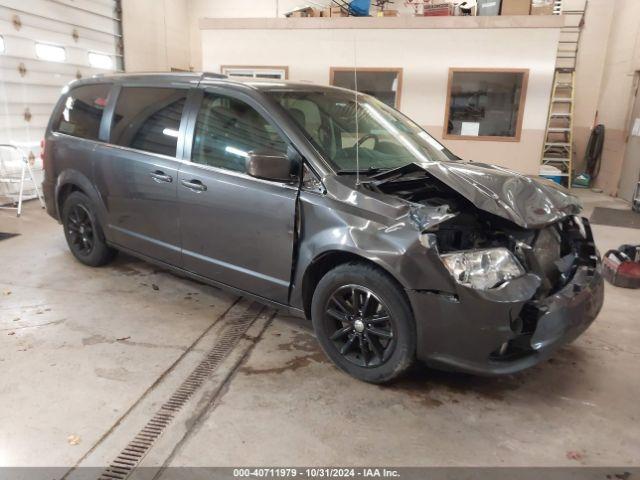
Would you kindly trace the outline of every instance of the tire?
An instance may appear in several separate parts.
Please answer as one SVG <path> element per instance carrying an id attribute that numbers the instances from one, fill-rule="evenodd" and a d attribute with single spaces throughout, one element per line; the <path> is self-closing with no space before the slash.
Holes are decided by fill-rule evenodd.
<path id="1" fill-rule="evenodd" d="M 114 258 L 116 251 L 106 244 L 103 232 L 95 213 L 95 209 L 90 199 L 82 192 L 74 191 L 65 199 L 62 210 L 62 221 L 66 240 L 70 250 L 77 260 L 88 266 L 95 267 L 107 264 Z"/>
<path id="2" fill-rule="evenodd" d="M 373 266 L 357 262 L 339 265 L 330 271 L 320 280 L 313 294 L 311 309 L 312 322 L 316 336 L 323 350 L 336 366 L 357 379 L 371 383 L 386 383 L 400 376 L 414 363 L 416 347 L 416 331 L 414 318 L 407 299 L 402 289 L 388 274 Z M 363 308 L 353 309 L 355 303 Z"/>

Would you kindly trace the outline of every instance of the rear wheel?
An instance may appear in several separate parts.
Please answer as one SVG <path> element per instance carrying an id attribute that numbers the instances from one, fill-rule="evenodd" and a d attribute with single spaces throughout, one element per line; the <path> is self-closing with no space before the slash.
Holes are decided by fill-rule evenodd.
<path id="1" fill-rule="evenodd" d="M 312 302 L 312 321 L 317 338 L 325 352 L 337 366 L 356 378 L 370 383 L 384 383 L 398 377 L 413 363 L 415 355 L 415 324 L 411 310 L 400 286 L 385 273 L 374 267 L 360 263 L 351 263 L 335 267 L 323 277 L 315 290 Z"/>
<path id="2" fill-rule="evenodd" d="M 106 243 L 92 203 L 86 195 L 80 192 L 73 192 L 65 199 L 62 210 L 62 221 L 68 246 L 75 257 L 83 264 L 95 267 L 103 265 L 112 260 L 115 254 L 115 250 L 109 247 Z"/>

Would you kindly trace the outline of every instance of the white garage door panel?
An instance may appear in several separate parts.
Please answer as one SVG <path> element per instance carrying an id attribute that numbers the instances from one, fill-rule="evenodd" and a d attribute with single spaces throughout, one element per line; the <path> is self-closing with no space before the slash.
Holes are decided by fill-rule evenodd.
<path id="1" fill-rule="evenodd" d="M 88 10 L 94 13 L 110 18 L 117 18 L 117 14 L 114 10 L 114 6 L 113 2 L 98 2 L 91 0 L 57 0 L 57 3 L 61 4 L 68 5 L 74 8 Z"/>
<path id="2" fill-rule="evenodd" d="M 70 23 L 81 26 L 91 26 L 91 28 L 107 32 L 117 33 L 117 24 L 118 22 L 116 17 L 106 17 L 81 10 L 62 4 L 57 3 L 51 0 L 30 0 L 26 2 L 23 0 L 2 0 L 2 5 L 20 12 L 29 13 L 61 22 L 62 23 Z"/>
<path id="3" fill-rule="evenodd" d="M 36 70 L 35 71 L 27 67 L 28 79 L 23 78 L 18 69 L 17 64 L 15 68 L 6 68 L 3 66 L 0 67 L 0 76 L 3 82 L 23 85 L 28 86 L 53 86 L 57 88 L 59 93 L 61 91 L 60 84 L 70 82 L 76 78 L 76 71 L 71 71 L 67 73 L 57 72 L 40 72 Z"/>
<path id="4" fill-rule="evenodd" d="M 84 38 L 80 32 L 79 37 L 76 42 L 68 32 L 65 33 L 42 30 L 35 27 L 23 27 L 18 31 L 13 30 L 12 25 L 8 22 L 4 21 L 0 21 L 0 31 L 9 33 L 4 33 L 3 37 L 7 46 L 11 45 L 12 48 L 10 53 L 28 56 L 32 56 L 34 51 L 33 46 L 34 41 L 61 46 L 66 48 L 67 50 L 80 49 L 84 51 L 94 51 L 111 55 L 117 55 L 117 49 L 112 36 L 110 40 L 106 35 L 103 39 Z M 18 49 L 26 49 L 23 53 L 18 52 Z"/>
<path id="5" fill-rule="evenodd" d="M 4 103 L 24 103 L 25 107 L 31 102 L 36 103 L 49 103 L 52 107 L 60 95 L 62 86 L 41 86 L 19 85 L 3 82 L 3 86 L 0 90 L 0 97 Z"/>
<path id="6" fill-rule="evenodd" d="M 68 33 L 75 28 L 81 36 L 89 38 L 110 38 L 114 36 L 120 36 L 116 26 L 108 28 L 104 30 L 97 29 L 94 25 L 75 25 L 71 22 L 54 20 L 31 13 L 23 13 L 25 10 L 19 11 L 0 5 L 0 19 L 11 23 L 14 15 L 18 14 L 23 27 L 30 27 L 53 32 Z M 11 30 L 14 30 L 13 24 Z"/>
<path id="7" fill-rule="evenodd" d="M 0 34 L 4 38 L 5 52 L 0 54 L 0 143 L 14 143 L 26 150 L 34 160 L 35 171 L 38 183 L 42 178 L 42 167 L 39 158 L 40 142 L 43 137 L 52 110 L 61 93 L 63 86 L 79 77 L 85 78 L 98 74 L 107 74 L 120 69 L 122 64 L 121 45 L 121 30 L 118 0 L 0 0 Z M 37 58 L 35 47 L 36 41 L 65 47 L 66 57 L 65 62 L 53 62 Z M 19 162 L 5 151 L 0 152 L 0 178 L 13 175 L 20 167 Z M 114 70 L 96 69 L 89 64 L 89 51 L 108 55 L 113 59 Z M 0 188 L 0 204 L 14 199 L 18 189 L 12 185 L 3 184 Z M 14 24 L 14 16 L 19 18 L 19 29 Z M 33 188 L 28 193 L 34 193 Z"/>
<path id="8" fill-rule="evenodd" d="M 31 116 L 31 120 L 29 120 L 29 128 L 33 128 L 37 130 L 44 131 L 44 130 L 49 122 L 49 115 L 34 115 L 32 112 Z M 19 125 L 24 122 L 24 115 L 22 112 L 14 115 L 6 115 L 0 112 L 0 125 Z M 3 142 L 1 143 L 7 143 L 7 141 L 11 141 L 11 138 L 6 138 L 6 134 Z"/>

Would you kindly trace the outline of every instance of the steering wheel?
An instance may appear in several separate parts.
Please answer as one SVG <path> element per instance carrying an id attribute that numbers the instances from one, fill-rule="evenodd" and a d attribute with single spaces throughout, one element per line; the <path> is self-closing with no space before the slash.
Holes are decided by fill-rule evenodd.
<path id="1" fill-rule="evenodd" d="M 374 147 L 372 148 L 376 149 L 378 145 L 379 141 L 379 137 L 375 134 L 371 133 L 365 135 L 361 138 L 359 140 L 357 143 L 358 146 L 361 146 L 363 143 L 372 138 L 374 139 Z"/>

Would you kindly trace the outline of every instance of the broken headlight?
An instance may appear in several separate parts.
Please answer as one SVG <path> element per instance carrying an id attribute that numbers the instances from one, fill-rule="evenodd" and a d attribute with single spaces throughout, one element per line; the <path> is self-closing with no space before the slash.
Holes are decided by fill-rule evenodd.
<path id="1" fill-rule="evenodd" d="M 449 271 L 459 284 L 476 289 L 483 290 L 496 287 L 508 280 L 522 276 L 525 272 L 522 266 L 510 251 L 505 248 L 493 248 L 489 249 L 471 250 L 441 255 L 442 260 Z"/>

